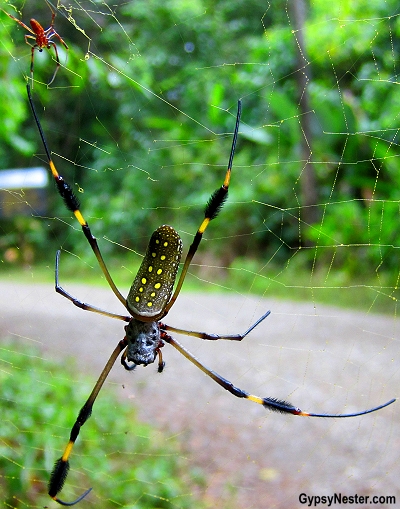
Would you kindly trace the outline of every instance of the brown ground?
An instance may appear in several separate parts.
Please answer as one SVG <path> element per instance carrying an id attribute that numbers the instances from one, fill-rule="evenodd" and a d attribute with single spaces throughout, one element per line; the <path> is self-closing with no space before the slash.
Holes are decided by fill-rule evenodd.
<path id="1" fill-rule="evenodd" d="M 307 507 L 298 501 L 299 493 L 310 495 L 396 495 L 399 504 L 400 401 L 377 413 L 350 419 L 323 419 L 303 418 L 272 413 L 253 403 L 235 398 L 224 391 L 167 344 L 163 350 L 166 367 L 163 374 L 157 375 L 155 365 L 129 373 L 116 365 L 109 379 L 119 387 L 121 395 L 130 405 L 133 397 L 141 418 L 182 439 L 192 465 L 202 467 L 207 477 L 207 483 L 201 495 L 215 508 L 226 507 L 232 495 L 241 509 Z M 222 374 L 236 385 L 257 395 L 287 399 L 304 410 L 334 412 L 353 411 L 377 405 L 399 395 L 399 328 L 397 319 L 322 307 L 315 310 L 312 304 L 297 304 L 240 296 L 214 296 L 184 294 L 170 313 L 166 322 L 178 327 L 221 333 L 242 332 L 269 308 L 273 314 L 241 343 L 223 341 L 207 342 L 183 336 L 174 336 L 208 366 Z M 123 334 L 122 322 L 79 310 L 66 300 L 55 294 L 52 285 L 22 285 L 2 282 L 0 286 L 1 336 L 7 335 L 24 344 L 41 346 L 44 356 L 74 356 L 85 371 L 93 374 L 93 380 L 104 365 L 113 347 Z M 105 309 L 124 313 L 110 290 L 72 286 L 69 290 L 80 298 Z"/>

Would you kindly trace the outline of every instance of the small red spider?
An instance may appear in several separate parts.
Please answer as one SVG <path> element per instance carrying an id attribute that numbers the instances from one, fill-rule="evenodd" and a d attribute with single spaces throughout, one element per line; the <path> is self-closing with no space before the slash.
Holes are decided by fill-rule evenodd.
<path id="1" fill-rule="evenodd" d="M 69 49 L 66 43 L 54 29 L 54 20 L 56 15 L 49 3 L 48 4 L 52 14 L 50 26 L 45 30 L 39 22 L 33 18 L 30 21 L 31 28 L 15 17 L 2 9 L 8 16 L 28 31 L 31 35 L 25 34 L 25 42 L 31 47 L 31 61 L 30 70 L 32 83 L 33 85 L 34 57 L 34 52 L 36 48 L 40 53 L 45 48 L 49 49 L 54 48 L 56 64 L 56 68 L 50 82 L 46 85 L 51 85 L 53 82 L 60 66 L 60 63 L 56 43 L 51 39 L 55 36 L 67 51 Z M 34 44 L 30 43 L 32 39 L 36 42 Z"/>

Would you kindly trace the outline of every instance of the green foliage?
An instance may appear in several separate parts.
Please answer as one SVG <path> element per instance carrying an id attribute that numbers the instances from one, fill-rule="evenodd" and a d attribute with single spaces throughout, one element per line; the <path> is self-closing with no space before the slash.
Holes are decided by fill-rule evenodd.
<path id="1" fill-rule="evenodd" d="M 221 183 L 228 156 L 237 98 L 243 97 L 243 117 L 229 201 L 220 219 L 213 224 L 212 236 L 215 240 L 206 247 L 213 254 L 228 265 L 238 256 L 262 257 L 282 264 L 297 247 L 315 245 L 326 248 L 325 239 L 342 239 L 347 245 L 362 244 L 370 272 L 384 259 L 383 269 L 391 270 L 396 264 L 395 250 L 383 248 L 393 243 L 391 232 L 396 228 L 399 193 L 397 109 L 400 105 L 400 90 L 397 84 L 396 65 L 400 49 L 398 41 L 400 26 L 395 0 L 328 3 L 320 0 L 310 3 L 303 32 L 309 61 L 304 69 L 298 69 L 296 36 L 286 2 L 278 0 L 269 8 L 256 1 L 198 0 L 189 2 L 137 0 L 120 4 L 113 11 L 104 4 L 94 4 L 99 11 L 89 17 L 84 10 L 72 9 L 73 24 L 61 16 L 70 14 L 61 7 L 55 25 L 70 47 L 66 67 L 59 70 L 54 91 L 35 84 L 34 95 L 44 127 L 57 165 L 75 187 L 84 212 L 96 234 L 113 240 L 101 243 L 106 256 L 114 254 L 118 244 L 143 253 L 152 230 L 164 222 L 184 232 L 195 232 L 206 200 L 212 190 Z M 27 107 L 21 76 L 29 66 L 29 51 L 22 42 L 23 30 L 0 11 L 1 63 L 0 84 L 9 100 L 3 103 L 1 112 L 5 128 L 0 133 L 0 152 L 5 166 L 21 165 L 32 152 L 43 153 Z M 311 76 L 308 88 L 313 134 L 311 149 L 318 190 L 318 224 L 305 224 L 301 185 L 304 162 L 300 147 L 304 135 L 300 125 L 299 96 L 296 74 L 304 71 Z M 48 222 L 45 252 L 61 247 L 82 254 L 88 251 L 82 234 L 65 226 L 66 211 L 54 192 L 50 216 L 62 219 Z M 47 5 L 22 4 L 22 18 L 50 19 Z M 55 62 L 35 55 L 35 78 L 45 81 Z M 382 200 L 386 201 L 385 226 L 375 229 L 378 222 L 372 219 Z M 348 271 L 357 270 L 358 264 L 349 264 Z M 372 247 L 378 238 L 382 248 Z M 65 52 L 60 52 L 61 61 L 65 64 Z M 342 220 L 349 226 L 342 232 Z M 186 245 L 191 236 L 184 235 Z"/>
<path id="2" fill-rule="evenodd" d="M 309 235 L 321 249 L 321 255 L 328 264 L 335 252 L 334 268 L 339 268 L 345 265 L 350 273 L 358 275 L 370 271 L 369 277 L 376 272 L 395 272 L 398 268 L 397 250 L 396 243 L 397 233 L 392 227 L 398 220 L 400 209 L 399 201 L 373 201 L 366 204 L 354 201 L 342 202 L 328 206 L 324 221 L 321 227 L 310 228 Z M 355 237 L 358 244 L 352 246 Z M 337 224 L 341 224 L 341 228 L 337 229 Z M 340 248 L 347 245 L 347 249 Z"/>
<path id="3" fill-rule="evenodd" d="M 79 381 L 71 368 L 67 369 L 67 363 L 44 361 L 38 351 L 18 350 L 14 343 L 1 346 L 0 353 L 1 420 L 0 435 L 0 487 L 3 503 L 9 507 L 47 506 L 49 499 L 47 492 L 47 481 L 55 459 L 61 455 L 61 449 L 65 444 L 71 427 L 93 384 L 79 375 Z M 132 405 L 124 405 L 118 401 L 116 395 L 106 387 L 102 391 L 95 405 L 94 414 L 84 427 L 75 447 L 71 460 L 71 471 L 62 494 L 62 499 L 71 499 L 89 486 L 94 486 L 89 498 L 96 501 L 96 507 L 175 508 L 201 507 L 190 493 L 190 484 L 196 483 L 196 476 L 188 470 L 176 444 L 149 426 L 138 422 Z"/>

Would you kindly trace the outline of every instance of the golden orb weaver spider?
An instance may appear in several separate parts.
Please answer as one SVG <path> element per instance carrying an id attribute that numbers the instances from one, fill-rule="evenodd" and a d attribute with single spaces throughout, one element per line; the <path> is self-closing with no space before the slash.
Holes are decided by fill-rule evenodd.
<path id="1" fill-rule="evenodd" d="M 160 321 L 164 318 L 178 297 L 191 262 L 197 250 L 203 235 L 208 225 L 219 213 L 227 197 L 241 114 L 241 101 L 238 102 L 237 116 L 227 171 L 222 186 L 212 193 L 206 206 L 203 220 L 186 255 L 178 281 L 173 292 L 182 250 L 182 242 L 178 233 L 171 226 L 165 225 L 158 227 L 152 235 L 144 258 L 126 299 L 122 295 L 111 278 L 100 251 L 98 244 L 81 212 L 79 203 L 70 186 L 58 172 L 53 162 L 32 98 L 28 82 L 27 86 L 28 98 L 33 114 L 58 191 L 67 207 L 75 216 L 81 226 L 84 233 L 113 292 L 131 316 L 114 314 L 78 300 L 63 289 L 59 284 L 59 266 L 60 250 L 56 255 L 55 278 L 55 291 L 68 299 L 77 307 L 127 322 L 125 327 L 126 335 L 118 344 L 111 355 L 86 402 L 81 409 L 71 431 L 69 440 L 62 456 L 56 462 L 50 477 L 48 492 L 51 498 L 62 505 L 71 506 L 82 500 L 92 489 L 91 487 L 73 502 L 62 501 L 57 495 L 62 489 L 69 471 L 69 457 L 80 430 L 91 414 L 93 405 L 107 376 L 119 355 L 124 369 L 131 370 L 141 363 L 145 366 L 154 362 L 158 355 L 158 372 L 162 372 L 164 367 L 161 350 L 165 343 L 170 344 L 208 376 L 234 396 L 247 399 L 279 413 L 313 417 L 340 418 L 359 416 L 376 411 L 393 403 L 395 398 L 379 406 L 358 412 L 343 414 L 329 414 L 305 412 L 286 401 L 273 397 L 262 398 L 251 394 L 237 387 L 214 371 L 206 367 L 173 338 L 167 331 L 193 336 L 205 340 L 226 340 L 241 341 L 269 315 L 269 310 L 262 316 L 243 334 L 225 335 L 184 330 L 170 326 Z"/>
<path id="2" fill-rule="evenodd" d="M 33 84 L 34 62 L 34 52 L 36 48 L 41 53 L 45 48 L 50 50 L 52 46 L 55 54 L 56 68 L 51 79 L 47 84 L 47 86 L 51 85 L 53 82 L 60 66 L 59 56 L 56 43 L 51 39 L 55 36 L 67 51 L 69 49 L 67 45 L 54 28 L 54 21 L 56 15 L 48 1 L 47 3 L 51 11 L 52 15 L 50 25 L 47 29 L 44 29 L 38 21 L 33 18 L 30 19 L 31 28 L 17 18 L 2 9 L 5 14 L 15 21 L 26 30 L 31 33 L 25 35 L 25 41 L 31 48 L 31 58 L 30 71 L 32 84 Z M 33 39 L 34 44 L 30 43 Z"/>

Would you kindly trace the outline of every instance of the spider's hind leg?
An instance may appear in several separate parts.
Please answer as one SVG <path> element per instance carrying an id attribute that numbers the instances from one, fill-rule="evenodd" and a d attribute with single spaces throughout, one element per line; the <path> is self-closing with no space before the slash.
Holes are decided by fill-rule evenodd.
<path id="1" fill-rule="evenodd" d="M 91 490 L 91 488 L 85 491 L 82 495 L 72 502 L 65 502 L 59 499 L 57 495 L 62 489 L 68 474 L 69 468 L 69 459 L 74 445 L 79 435 L 81 428 L 89 418 L 91 416 L 93 405 L 110 371 L 119 355 L 127 347 L 127 342 L 125 338 L 119 342 L 110 357 L 87 400 L 81 409 L 71 431 L 69 440 L 62 456 L 56 462 L 50 477 L 48 488 L 48 493 L 51 498 L 60 504 L 66 506 L 70 506 L 74 505 L 83 499 Z"/>
<path id="2" fill-rule="evenodd" d="M 263 398 L 258 396 L 253 395 L 235 386 L 229 381 L 214 371 L 209 369 L 191 354 L 181 345 L 165 332 L 161 336 L 164 341 L 170 344 L 208 376 L 222 387 L 233 395 L 239 398 L 244 398 L 259 404 L 272 411 L 280 413 L 288 413 L 294 415 L 312 417 L 341 418 L 354 417 L 374 412 L 383 408 L 393 403 L 396 399 L 394 398 L 387 402 L 379 406 L 357 412 L 338 414 L 331 414 L 308 412 L 303 411 L 289 402 L 272 397 L 267 397 Z"/>

